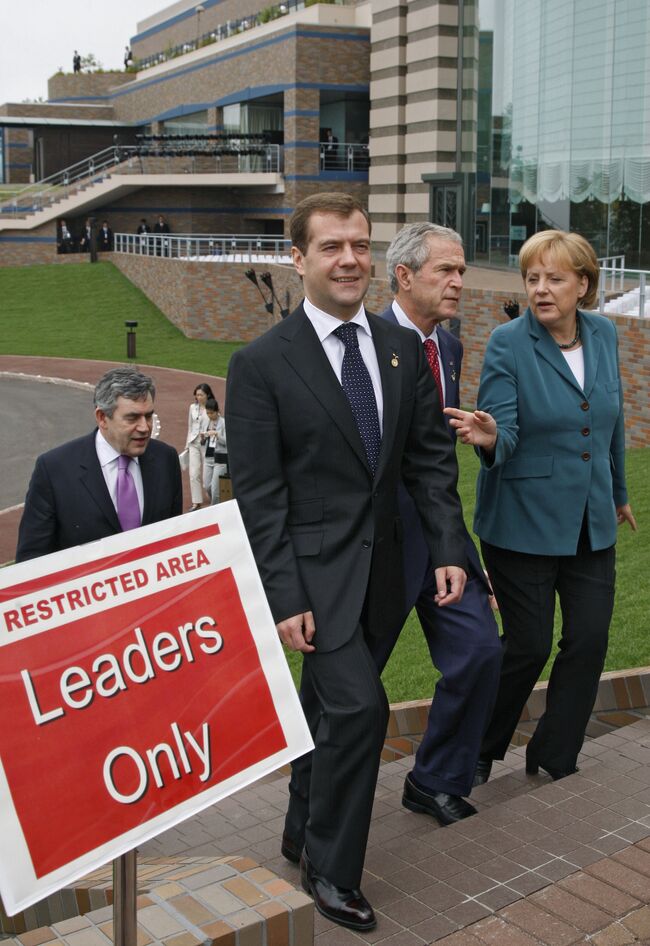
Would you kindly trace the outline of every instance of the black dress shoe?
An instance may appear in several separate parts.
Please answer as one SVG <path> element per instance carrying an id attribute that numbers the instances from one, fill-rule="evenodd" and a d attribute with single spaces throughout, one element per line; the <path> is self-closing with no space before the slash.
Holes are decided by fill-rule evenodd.
<path id="1" fill-rule="evenodd" d="M 484 784 L 488 781 L 491 773 L 493 761 L 491 758 L 484 756 L 479 756 L 477 761 L 473 783 L 474 787 Z"/>
<path id="2" fill-rule="evenodd" d="M 301 858 L 303 844 L 300 845 L 293 839 L 285 831 L 282 836 L 281 847 L 281 852 L 284 857 L 291 862 L 298 864 Z"/>
<path id="3" fill-rule="evenodd" d="M 544 771 L 555 781 L 562 779 L 570 775 L 578 772 L 580 768 L 576 767 L 570 771 L 564 771 L 548 768 L 540 763 L 533 754 L 526 752 L 526 759 L 525 770 L 527 774 L 537 775 L 540 767 Z"/>
<path id="4" fill-rule="evenodd" d="M 462 797 L 442 792 L 428 792 L 416 786 L 410 772 L 405 779 L 402 805 L 412 811 L 426 813 L 431 815 L 438 820 L 441 825 L 449 825 L 475 814 L 477 810 Z"/>
<path id="5" fill-rule="evenodd" d="M 315 872 L 306 851 L 303 851 L 300 866 L 301 882 L 304 890 L 311 895 L 318 912 L 328 919 L 342 926 L 361 931 L 372 930 L 376 925 L 376 919 L 372 908 L 358 888 L 350 889 L 339 887 Z"/>

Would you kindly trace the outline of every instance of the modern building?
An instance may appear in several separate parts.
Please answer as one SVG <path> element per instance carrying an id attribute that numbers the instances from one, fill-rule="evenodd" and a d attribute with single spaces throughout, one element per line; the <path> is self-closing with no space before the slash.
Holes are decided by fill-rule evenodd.
<path id="1" fill-rule="evenodd" d="M 71 176 L 53 186 L 65 189 L 66 204 L 49 207 L 46 187 L 26 192 L 32 214 L 23 220 L 5 204 L 0 210 L 0 254 L 11 244 L 45 253 L 56 243 L 56 221 L 63 213 L 78 227 L 88 213 L 109 218 L 114 231 L 134 232 L 140 219 L 164 214 L 175 233 L 286 235 L 286 219 L 299 199 L 321 188 L 346 189 L 368 202 L 380 251 L 405 222 L 429 218 L 462 231 L 469 259 L 492 266 L 513 266 L 521 243 L 539 228 L 557 227 L 579 231 L 592 241 L 601 257 L 625 254 L 627 267 L 650 268 L 650 8 L 645 0 L 350 0 L 332 3 L 291 0 L 262 7 L 264 0 L 179 0 L 139 24 L 131 43 L 135 65 L 125 73 L 53 76 L 47 105 L 0 105 L 0 182 L 29 184 L 79 163 L 93 186 L 74 197 Z M 82 163 L 102 151 L 90 167 Z"/>

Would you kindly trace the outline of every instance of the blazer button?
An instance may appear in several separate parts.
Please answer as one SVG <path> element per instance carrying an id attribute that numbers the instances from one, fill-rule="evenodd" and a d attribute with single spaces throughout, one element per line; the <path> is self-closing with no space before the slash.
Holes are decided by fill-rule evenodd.
<path id="1" fill-rule="evenodd" d="M 367 539 L 363 539 L 365 540 L 362 540 L 362 548 L 365 549 L 369 549 L 371 546 L 371 541 Z"/>
<path id="2" fill-rule="evenodd" d="M 589 461 L 591 458 L 591 454 L 588 452 L 583 452 L 581 456 L 584 462 L 585 461 Z"/>
<path id="3" fill-rule="evenodd" d="M 585 436 L 585 437 L 590 435 L 590 428 L 586 427 L 583 427 L 581 431 L 582 435 Z"/>
<path id="4" fill-rule="evenodd" d="M 585 411 L 589 410 L 590 405 L 588 401 L 584 401 L 580 404 L 581 410 Z"/>

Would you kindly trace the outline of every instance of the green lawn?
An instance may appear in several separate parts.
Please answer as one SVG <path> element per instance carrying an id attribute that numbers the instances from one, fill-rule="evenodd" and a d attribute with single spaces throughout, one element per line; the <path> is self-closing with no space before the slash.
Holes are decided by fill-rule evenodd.
<path id="1" fill-rule="evenodd" d="M 110 263 L 101 261 L 93 265 L 80 264 L 0 268 L 0 354 L 42 355 L 116 361 L 126 361 L 125 320 L 137 320 L 137 363 L 189 370 L 203 374 L 225 376 L 230 357 L 239 344 L 187 339 L 161 312 Z"/>
<path id="2" fill-rule="evenodd" d="M 110 263 L 102 262 L 95 265 L 58 265 L 0 269 L 0 354 L 39 355 L 125 361 L 125 318 L 138 320 L 137 350 L 139 363 L 185 369 L 208 374 L 225 375 L 231 354 L 238 344 L 188 340 L 165 318 L 159 310 Z M 650 548 L 644 533 L 650 518 L 650 487 L 648 475 L 650 448 L 627 451 L 629 493 L 640 531 L 633 533 L 626 526 L 619 531 L 617 571 L 617 596 L 606 669 L 623 669 L 650 664 L 650 581 Z M 383 676 L 390 702 L 430 697 L 436 677 L 416 617 L 410 617 Z M 460 447 L 458 452 L 460 467 L 459 490 L 470 530 L 474 504 L 474 487 L 479 464 L 472 450 Z M 300 656 L 289 655 L 294 677 L 299 675 Z"/>

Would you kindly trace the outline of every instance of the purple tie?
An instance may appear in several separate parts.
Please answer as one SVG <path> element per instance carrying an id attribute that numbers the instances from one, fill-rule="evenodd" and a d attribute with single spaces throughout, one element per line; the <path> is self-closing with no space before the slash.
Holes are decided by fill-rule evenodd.
<path id="1" fill-rule="evenodd" d="M 138 528 L 141 524 L 141 517 L 138 499 L 134 481 L 128 469 L 131 458 L 125 455 L 119 455 L 118 462 L 117 489 L 116 493 L 118 518 L 123 531 Z"/>

